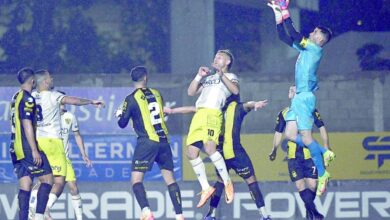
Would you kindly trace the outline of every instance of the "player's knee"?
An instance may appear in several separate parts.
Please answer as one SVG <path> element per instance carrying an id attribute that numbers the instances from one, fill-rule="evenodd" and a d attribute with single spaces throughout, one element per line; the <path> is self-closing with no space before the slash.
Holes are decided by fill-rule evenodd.
<path id="1" fill-rule="evenodd" d="M 216 145 L 214 144 L 215 143 L 210 141 L 206 143 L 204 147 L 205 152 L 209 155 L 211 155 L 215 153 L 216 151 Z"/>
<path id="2" fill-rule="evenodd" d="M 78 189 L 76 184 L 70 184 L 68 185 L 69 189 L 69 190 L 72 196 L 73 195 L 74 197 L 74 195 L 78 195 L 79 193 Z"/>
<path id="3" fill-rule="evenodd" d="M 187 159 L 192 160 L 196 159 L 199 155 L 199 153 L 195 151 L 193 151 L 189 149 L 188 151 L 187 149 L 186 155 Z"/>
<path id="4" fill-rule="evenodd" d="M 39 177 L 39 181 L 42 183 L 45 183 L 51 185 L 53 185 L 53 177 L 50 173 L 50 175 L 45 175 L 40 178 Z"/>
<path id="5" fill-rule="evenodd" d="M 247 185 L 251 184 L 257 181 L 255 176 L 253 175 L 251 176 L 247 177 L 249 178 L 242 177 L 244 178 L 246 183 L 247 183 Z"/>

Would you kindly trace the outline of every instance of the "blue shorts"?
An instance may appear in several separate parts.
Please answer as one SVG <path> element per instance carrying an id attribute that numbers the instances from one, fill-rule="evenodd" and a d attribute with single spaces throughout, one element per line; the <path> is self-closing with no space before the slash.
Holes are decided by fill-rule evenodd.
<path id="1" fill-rule="evenodd" d="M 253 166 L 250 158 L 243 147 L 242 146 L 236 147 L 235 145 L 234 150 L 235 154 L 235 157 L 231 159 L 225 160 L 226 166 L 228 171 L 232 168 L 241 178 L 246 179 L 254 175 L 255 174 Z M 219 174 L 217 171 L 217 175 L 219 176 Z M 222 154 L 223 156 L 223 151 Z"/>
<path id="2" fill-rule="evenodd" d="M 285 120 L 288 121 L 295 121 L 297 122 L 298 130 L 311 130 L 313 126 L 314 122 L 313 113 L 315 111 L 316 99 L 315 95 L 311 92 L 301 92 L 297 94 L 296 94 L 292 100 L 291 107 L 289 111 L 287 113 Z"/>
<path id="3" fill-rule="evenodd" d="M 33 159 L 32 154 L 25 153 L 25 158 L 24 158 L 20 160 L 13 160 L 14 172 L 17 176 L 18 180 L 19 179 L 25 176 L 30 176 L 32 180 L 35 177 L 43 176 L 44 175 L 51 174 L 52 172 L 50 165 L 46 156 L 43 152 L 39 152 L 42 160 L 42 164 L 40 166 L 36 166 Z M 11 152 L 11 158 L 14 158 L 13 152 Z"/>
<path id="4" fill-rule="evenodd" d="M 135 149 L 133 158 L 132 163 L 132 171 L 144 172 L 144 173 L 151 170 L 155 161 L 158 164 L 160 169 L 163 169 L 173 171 L 174 167 L 173 162 L 173 158 L 171 148 L 169 143 L 165 142 L 156 142 L 149 139 L 137 139 L 137 145 Z"/>

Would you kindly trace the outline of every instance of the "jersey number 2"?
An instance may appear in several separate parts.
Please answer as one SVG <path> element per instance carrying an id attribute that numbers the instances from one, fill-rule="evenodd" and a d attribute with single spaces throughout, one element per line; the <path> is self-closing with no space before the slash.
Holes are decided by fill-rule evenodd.
<path id="1" fill-rule="evenodd" d="M 152 102 L 148 104 L 148 106 L 150 113 L 151 121 L 152 125 L 161 124 L 162 122 L 162 120 L 159 114 L 160 112 L 160 108 L 157 102 Z"/>

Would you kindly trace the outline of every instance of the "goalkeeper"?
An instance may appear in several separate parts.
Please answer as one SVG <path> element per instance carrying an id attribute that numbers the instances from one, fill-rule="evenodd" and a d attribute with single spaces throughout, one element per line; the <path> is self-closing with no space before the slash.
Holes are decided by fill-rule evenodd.
<path id="1" fill-rule="evenodd" d="M 292 100 L 291 107 L 286 116 L 287 124 L 285 134 L 288 139 L 297 143 L 298 148 L 306 146 L 309 150 L 319 175 L 316 196 L 321 196 L 326 190 L 327 184 L 331 176 L 325 169 L 334 158 L 336 154 L 322 146 L 312 138 L 312 129 L 314 121 L 313 114 L 316 103 L 316 99 L 314 92 L 318 89 L 317 78 L 316 74 L 323 54 L 323 46 L 330 41 L 332 35 L 330 30 L 326 27 L 318 26 L 311 32 L 308 39 L 295 30 L 288 9 L 288 0 L 269 1 L 268 6 L 272 8 L 274 13 L 277 26 L 278 37 L 285 43 L 299 51 L 299 56 L 296 63 L 295 72 L 295 76 L 296 94 Z"/>

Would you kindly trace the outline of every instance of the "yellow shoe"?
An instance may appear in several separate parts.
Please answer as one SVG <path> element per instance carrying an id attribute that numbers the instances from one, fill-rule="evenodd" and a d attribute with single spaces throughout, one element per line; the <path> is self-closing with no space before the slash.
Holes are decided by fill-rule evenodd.
<path id="1" fill-rule="evenodd" d="M 335 154 L 335 153 L 329 150 L 328 150 L 323 154 L 324 166 L 327 167 L 328 167 L 333 160 L 335 160 L 336 155 Z"/>
<path id="2" fill-rule="evenodd" d="M 318 182 L 316 194 L 318 196 L 320 196 L 324 194 L 327 188 L 327 185 L 331 177 L 330 175 L 326 170 L 325 173 L 320 177 L 318 177 Z"/>
<path id="3" fill-rule="evenodd" d="M 225 183 L 225 199 L 226 203 L 230 204 L 231 203 L 233 202 L 234 194 L 234 189 L 233 184 L 231 180 L 230 179 L 226 185 Z"/>
<path id="4" fill-rule="evenodd" d="M 216 189 L 214 187 L 210 186 L 207 190 L 205 190 L 200 193 L 201 197 L 199 203 L 197 204 L 197 208 L 199 208 L 203 206 L 204 206 L 208 199 L 212 196 Z"/>

